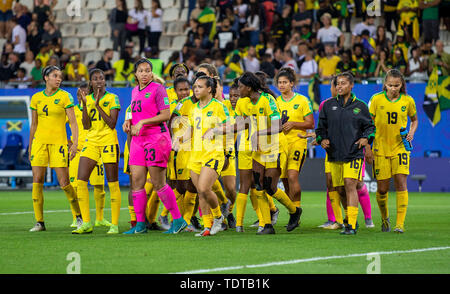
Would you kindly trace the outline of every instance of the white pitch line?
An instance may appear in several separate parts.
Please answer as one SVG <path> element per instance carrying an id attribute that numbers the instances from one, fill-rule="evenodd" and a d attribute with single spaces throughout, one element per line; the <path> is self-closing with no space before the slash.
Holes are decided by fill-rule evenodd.
<path id="1" fill-rule="evenodd" d="M 450 249 L 450 246 L 446 247 L 436 247 L 417 249 L 408 250 L 400 251 L 392 251 L 372 252 L 353 254 L 348 255 L 332 256 L 316 257 L 303 259 L 299 259 L 287 261 L 265 263 L 263 264 L 247 265 L 227 267 L 194 270 L 182 272 L 177 272 L 172 274 L 196 274 L 216 272 L 222 271 L 237 270 L 248 268 L 258 268 L 274 266 L 281 266 L 285 265 L 301 263 L 334 259 L 340 259 L 356 257 L 363 257 L 369 254 L 389 255 L 394 254 L 416 253 L 421 252 L 431 251 L 444 250 Z"/>
<path id="2" fill-rule="evenodd" d="M 24 212 L 16 212 L 0 213 L 0 216 L 13 215 L 33 214 L 34 214 L 34 211 L 26 211 Z M 49 213 L 58 213 L 71 212 L 71 210 L 46 210 L 45 209 L 44 214 Z M 129 208 L 122 207 L 121 210 L 125 210 Z M 104 208 L 104 210 L 111 210 L 111 208 Z M 90 209 L 90 211 L 95 211 L 95 209 Z"/>

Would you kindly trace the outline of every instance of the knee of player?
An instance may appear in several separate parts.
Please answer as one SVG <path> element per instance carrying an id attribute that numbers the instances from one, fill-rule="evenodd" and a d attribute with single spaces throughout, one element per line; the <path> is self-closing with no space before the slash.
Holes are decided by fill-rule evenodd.
<path id="1" fill-rule="evenodd" d="M 386 195 L 384 194 L 388 193 L 389 190 L 389 186 L 385 187 L 382 185 L 378 185 L 377 189 L 377 193 L 382 195 Z"/>
<path id="2" fill-rule="evenodd" d="M 265 191 L 271 196 L 272 196 L 276 193 L 277 189 L 277 183 L 274 182 L 271 177 L 264 177 L 263 182 L 263 186 Z"/>

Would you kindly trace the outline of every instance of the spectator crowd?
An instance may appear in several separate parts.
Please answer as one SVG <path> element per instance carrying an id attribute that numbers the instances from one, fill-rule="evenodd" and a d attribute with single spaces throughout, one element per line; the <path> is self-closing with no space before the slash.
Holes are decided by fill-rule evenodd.
<path id="1" fill-rule="evenodd" d="M 19 1 L 0 1 L 0 37 L 6 40 L 2 49 L 0 69 L 0 82 L 9 83 L 14 87 L 38 87 L 42 82 L 41 69 L 48 65 L 57 65 L 63 69 L 66 81 L 81 82 L 88 80 L 89 70 L 96 67 L 105 71 L 107 80 L 125 84 L 134 82 L 133 63 L 136 59 L 145 56 L 153 62 L 155 75 L 170 81 L 169 70 L 174 63 L 184 63 L 193 71 L 201 63 L 210 63 L 216 66 L 222 79 L 231 80 L 247 71 L 262 71 L 271 79 L 281 67 L 291 67 L 300 79 L 307 80 L 317 76 L 325 83 L 335 74 L 346 71 L 352 72 L 358 81 L 384 77 L 388 69 L 395 68 L 411 79 L 426 80 L 434 68 L 441 75 L 448 75 L 450 68 L 450 54 L 444 50 L 445 44 L 439 38 L 441 30 L 450 30 L 449 0 L 383 0 L 372 3 L 367 0 L 195 0 L 181 1 L 181 8 L 188 7 L 187 19 L 183 19 L 186 41 L 182 49 L 173 53 L 165 64 L 159 57 L 159 40 L 164 31 L 163 10 L 159 0 L 151 0 L 150 9 L 145 9 L 142 0 L 135 0 L 132 8 L 127 7 L 127 0 L 118 0 L 108 16 L 111 29 L 112 48 L 104 50 L 101 60 L 90 60 L 84 65 L 81 53 L 72 51 L 64 47 L 63 36 L 55 21 L 54 8 L 58 0 L 35 0 L 33 7 L 28 7 Z M 112 63 L 116 51 L 119 57 Z M 383 3 L 378 8 L 374 3 Z"/>

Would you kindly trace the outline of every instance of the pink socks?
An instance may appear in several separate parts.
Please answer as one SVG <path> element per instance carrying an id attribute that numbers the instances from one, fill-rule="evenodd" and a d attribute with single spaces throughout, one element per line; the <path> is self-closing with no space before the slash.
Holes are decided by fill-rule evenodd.
<path id="1" fill-rule="evenodd" d="M 172 217 L 174 220 L 180 218 L 181 214 L 177 205 L 176 198 L 176 197 L 173 191 L 167 183 L 165 186 L 158 191 L 157 190 L 157 194 L 160 199 L 163 203 L 166 209 L 171 213 Z"/>
<path id="2" fill-rule="evenodd" d="M 364 184 L 362 188 L 357 191 L 359 199 L 359 202 L 363 211 L 366 220 L 367 219 L 372 219 L 371 210 L 371 206 L 369 193 L 367 188 L 365 184 Z"/>
<path id="3" fill-rule="evenodd" d="M 145 189 L 140 190 L 132 192 L 133 204 L 136 216 L 136 221 L 139 222 L 145 222 L 145 212 L 147 201 L 147 197 Z"/>
<path id="4" fill-rule="evenodd" d="M 329 197 L 328 188 L 327 191 L 327 196 L 326 205 L 328 221 L 334 222 L 336 221 L 333 210 L 331 204 L 331 202 Z"/>

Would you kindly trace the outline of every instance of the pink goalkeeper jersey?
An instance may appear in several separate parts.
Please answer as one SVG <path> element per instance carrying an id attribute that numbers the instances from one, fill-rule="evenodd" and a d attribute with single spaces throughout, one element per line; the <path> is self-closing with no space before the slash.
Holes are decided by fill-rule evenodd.
<path id="1" fill-rule="evenodd" d="M 132 98 L 130 107 L 131 113 L 131 119 L 132 125 L 136 125 L 141 120 L 154 117 L 159 114 L 161 110 L 169 108 L 169 102 L 167 93 L 165 87 L 155 82 L 152 82 L 140 91 L 137 85 L 132 91 Z M 160 134 L 168 131 L 165 121 L 163 123 L 156 125 L 144 125 L 139 135 L 142 136 L 146 136 L 156 134 Z"/>

